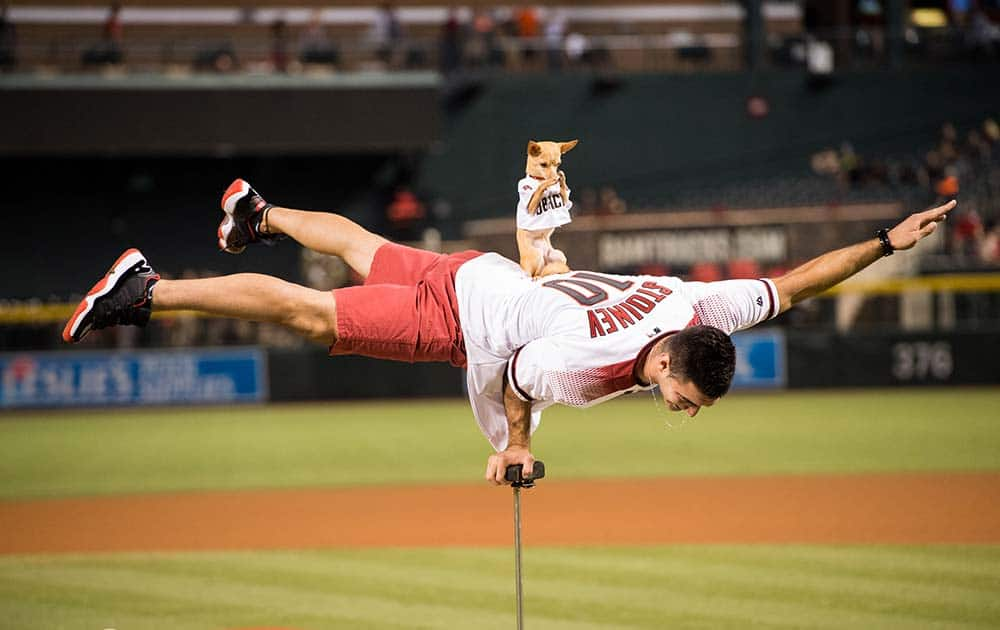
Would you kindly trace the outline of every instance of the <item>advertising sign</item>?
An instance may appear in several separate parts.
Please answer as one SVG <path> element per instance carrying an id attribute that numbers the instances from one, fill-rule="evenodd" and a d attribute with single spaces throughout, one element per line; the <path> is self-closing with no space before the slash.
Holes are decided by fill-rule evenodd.
<path id="1" fill-rule="evenodd" d="M 0 408 L 166 404 L 188 404 L 254 402 L 266 400 L 268 392 L 265 352 L 255 348 L 163 351 L 36 352 L 0 354 Z"/>
<path id="2" fill-rule="evenodd" d="M 733 384 L 733 388 L 785 388 L 787 381 L 784 333 L 780 330 L 776 330 L 749 331 L 736 333 L 732 337 L 737 357 L 736 369 Z"/>

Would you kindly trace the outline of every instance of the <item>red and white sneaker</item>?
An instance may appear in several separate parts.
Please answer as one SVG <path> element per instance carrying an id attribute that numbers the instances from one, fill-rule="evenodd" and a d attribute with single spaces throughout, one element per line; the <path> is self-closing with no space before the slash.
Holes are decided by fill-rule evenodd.
<path id="1" fill-rule="evenodd" d="M 274 204 L 268 204 L 245 180 L 237 179 L 232 182 L 223 195 L 221 203 L 225 216 L 217 231 L 219 248 L 229 253 L 240 254 L 248 244 L 256 242 L 272 243 L 283 235 L 260 234 L 260 224 L 266 212 Z"/>
<path id="2" fill-rule="evenodd" d="M 145 326 L 151 316 L 152 304 L 152 288 L 161 277 L 149 265 L 143 254 L 137 249 L 132 248 L 125 251 L 100 281 L 95 284 L 78 306 L 64 328 L 62 335 L 64 341 L 70 343 L 79 342 L 92 330 L 121 325 L 132 325 Z"/>

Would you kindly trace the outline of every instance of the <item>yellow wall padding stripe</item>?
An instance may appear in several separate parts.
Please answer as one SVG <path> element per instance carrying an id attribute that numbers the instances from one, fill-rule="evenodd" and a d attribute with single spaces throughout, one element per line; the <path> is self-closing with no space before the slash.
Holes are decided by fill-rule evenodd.
<path id="1" fill-rule="evenodd" d="M 829 297 L 848 294 L 895 295 L 910 291 L 926 290 L 933 291 L 948 291 L 958 293 L 983 293 L 1000 292 L 1000 273 L 982 274 L 955 274 L 886 279 L 875 281 L 860 281 L 843 283 L 828 290 L 820 297 Z M 0 305 L 0 325 L 37 324 L 64 322 L 70 317 L 76 307 L 75 303 L 27 304 Z M 195 311 L 154 312 L 155 318 L 166 318 L 182 316 L 195 317 L 207 317 Z"/>

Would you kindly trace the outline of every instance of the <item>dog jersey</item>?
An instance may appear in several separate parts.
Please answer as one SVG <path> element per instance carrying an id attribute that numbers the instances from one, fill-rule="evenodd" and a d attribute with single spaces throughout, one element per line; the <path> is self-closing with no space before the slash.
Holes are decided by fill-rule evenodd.
<path id="1" fill-rule="evenodd" d="M 528 213 L 528 203 L 542 181 L 527 175 L 517 183 L 518 188 L 519 200 L 517 208 L 517 225 L 519 229 L 534 231 L 555 228 L 571 222 L 570 210 L 573 204 L 569 197 L 570 191 L 567 187 L 567 199 L 565 203 L 562 197 L 559 183 L 554 184 L 545 190 L 534 212 Z"/>
<path id="2" fill-rule="evenodd" d="M 664 336 L 693 324 L 711 325 L 729 333 L 750 327 L 779 314 L 776 288 L 770 280 L 733 280 L 709 283 L 685 282 L 676 277 L 615 275 L 584 271 L 575 271 L 532 280 L 516 263 L 496 254 L 485 254 L 462 265 L 456 275 L 456 295 L 468 362 L 467 375 L 468 393 L 476 420 L 485 436 L 498 451 L 507 447 L 508 430 L 503 401 L 504 374 L 518 397 L 532 403 L 531 432 L 538 427 L 543 409 L 557 403 L 577 407 L 591 406 L 627 393 L 652 388 L 634 378 L 636 363 Z"/>

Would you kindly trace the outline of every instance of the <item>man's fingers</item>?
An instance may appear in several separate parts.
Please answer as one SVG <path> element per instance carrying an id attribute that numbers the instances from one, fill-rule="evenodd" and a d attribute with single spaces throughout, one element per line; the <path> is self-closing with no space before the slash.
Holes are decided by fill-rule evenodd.
<path id="1" fill-rule="evenodd" d="M 929 235 L 934 232 L 937 227 L 938 223 L 933 221 L 932 221 L 920 229 L 921 237 L 925 237 Z"/>
<path id="2" fill-rule="evenodd" d="M 493 483 L 495 486 L 497 482 L 495 478 L 496 474 L 496 469 L 498 465 L 497 458 L 496 454 L 489 457 L 488 462 L 485 478 L 487 481 Z"/>
<path id="3" fill-rule="evenodd" d="M 937 207 L 933 208 L 922 213 L 925 218 L 937 221 L 943 220 L 947 212 L 951 211 L 957 204 L 957 200 L 952 200 L 947 203 Z"/>

